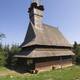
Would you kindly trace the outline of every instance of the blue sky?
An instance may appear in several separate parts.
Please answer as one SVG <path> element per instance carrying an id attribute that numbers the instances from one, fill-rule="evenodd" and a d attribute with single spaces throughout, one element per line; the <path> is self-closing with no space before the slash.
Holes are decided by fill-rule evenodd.
<path id="1" fill-rule="evenodd" d="M 79 44 L 80 42 L 80 36 L 79 38 L 80 34 L 80 0 L 44 0 L 43 3 L 45 8 L 43 22 L 48 24 L 51 25 L 58 27 L 59 29 L 64 35 L 70 43 L 74 43 L 72 42 L 77 41 Z M 20 43 L 24 40 L 25 35 L 27 31 L 29 20 L 28 14 L 27 11 L 30 4 L 31 0 L 0 0 L 0 32 L 6 34 L 6 38 L 1 41 L 5 44 Z"/>

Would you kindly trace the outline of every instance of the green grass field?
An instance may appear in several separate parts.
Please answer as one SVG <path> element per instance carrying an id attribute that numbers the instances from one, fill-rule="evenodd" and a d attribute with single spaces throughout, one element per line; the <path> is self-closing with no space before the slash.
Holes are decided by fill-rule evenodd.
<path id="1" fill-rule="evenodd" d="M 16 73 L 12 74 L 7 74 L 6 76 L 2 76 L 2 78 L 0 75 L 0 80 L 80 80 L 80 66 L 72 66 L 74 67 L 67 68 L 60 70 L 61 69 L 57 70 L 49 71 L 36 74 L 24 74 L 26 75 L 23 74 L 17 75 L 17 73 L 15 74 Z M 1 72 L 5 70 L 5 72 L 8 71 L 4 69 L 6 68 L 2 68 L 3 70 L 0 69 L 0 73 Z"/>

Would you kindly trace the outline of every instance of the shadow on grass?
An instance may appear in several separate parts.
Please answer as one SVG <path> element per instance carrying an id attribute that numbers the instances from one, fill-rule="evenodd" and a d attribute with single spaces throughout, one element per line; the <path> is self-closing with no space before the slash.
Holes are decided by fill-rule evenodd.
<path id="1" fill-rule="evenodd" d="M 29 70 L 29 68 L 28 70 L 26 66 L 6 66 L 7 69 L 14 71 L 21 74 L 28 73 L 32 74 L 31 73 Z"/>

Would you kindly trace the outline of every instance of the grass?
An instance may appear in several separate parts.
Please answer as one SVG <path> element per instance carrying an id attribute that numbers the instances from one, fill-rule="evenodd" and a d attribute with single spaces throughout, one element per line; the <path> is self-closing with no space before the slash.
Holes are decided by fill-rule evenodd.
<path id="1" fill-rule="evenodd" d="M 0 67 L 0 72 L 2 71 L 6 71 L 9 70 L 5 67 Z"/>
<path id="2" fill-rule="evenodd" d="M 9 74 L 5 76 L 0 77 L 0 80 L 80 80 L 80 66 L 72 66 L 74 67 L 67 68 L 60 70 L 61 69 L 58 70 L 48 71 L 37 74 L 24 74 L 26 75 L 23 74 L 19 75 L 15 74 L 17 75 Z M 2 71 L 6 69 L 4 68 L 2 68 L 3 70 L 0 69 Z"/>

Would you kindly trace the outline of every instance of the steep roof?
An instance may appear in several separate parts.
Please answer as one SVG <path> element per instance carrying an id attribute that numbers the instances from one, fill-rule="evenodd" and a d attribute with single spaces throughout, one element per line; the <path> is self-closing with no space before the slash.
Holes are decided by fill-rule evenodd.
<path id="1" fill-rule="evenodd" d="M 21 47 L 25 47 L 33 45 L 46 45 L 55 46 L 53 45 L 58 46 L 66 46 L 71 47 L 71 45 L 69 43 L 62 34 L 59 30 L 58 28 L 54 27 L 49 25 L 43 24 L 41 28 L 37 26 L 38 27 L 33 26 L 30 22 L 29 25 L 26 36 L 23 43 L 22 43 Z"/>

